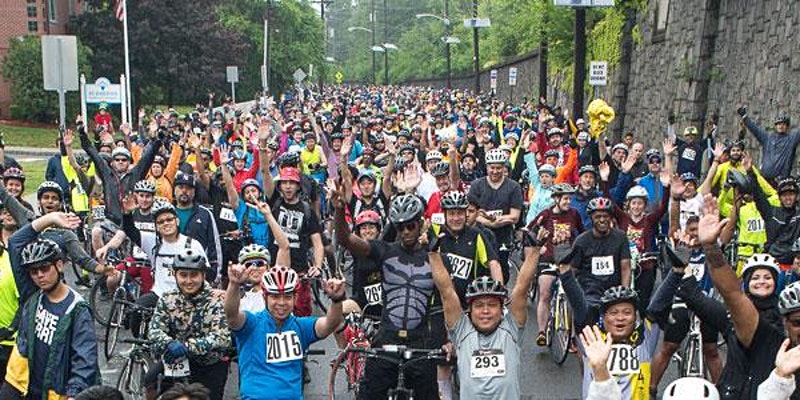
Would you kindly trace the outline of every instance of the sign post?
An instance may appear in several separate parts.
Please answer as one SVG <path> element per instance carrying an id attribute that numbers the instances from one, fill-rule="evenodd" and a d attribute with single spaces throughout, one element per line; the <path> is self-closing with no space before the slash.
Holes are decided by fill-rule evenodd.
<path id="1" fill-rule="evenodd" d="M 122 113 L 122 117 L 121 118 L 123 123 L 129 123 L 132 127 L 132 116 L 128 112 L 128 107 L 127 86 L 127 82 L 124 74 L 120 74 L 120 97 Z"/>
<path id="2" fill-rule="evenodd" d="M 607 75 L 608 63 L 605 61 L 590 61 L 589 82 L 590 86 L 607 86 Z"/>
<path id="3" fill-rule="evenodd" d="M 46 35 L 42 37 L 41 44 L 42 48 L 43 82 L 45 90 L 54 91 L 58 91 L 59 103 L 59 128 L 62 133 L 66 126 L 65 122 L 66 116 L 66 101 L 65 96 L 67 91 L 75 91 L 79 90 L 78 68 L 77 61 L 77 41 L 75 36 Z"/>
<path id="4" fill-rule="evenodd" d="M 515 67 L 510 67 L 509 70 L 509 82 L 508 82 L 510 89 L 510 102 L 513 102 L 513 92 L 514 88 L 517 84 L 517 79 L 518 69 Z"/>
<path id="5" fill-rule="evenodd" d="M 490 72 L 490 88 L 493 96 L 496 92 L 497 86 L 497 75 L 498 71 L 496 69 L 492 69 Z"/>
<path id="6" fill-rule="evenodd" d="M 226 72 L 227 82 L 231 83 L 232 100 L 235 105 L 236 103 L 235 88 L 235 84 L 239 82 L 238 71 L 238 66 L 226 66 Z"/>

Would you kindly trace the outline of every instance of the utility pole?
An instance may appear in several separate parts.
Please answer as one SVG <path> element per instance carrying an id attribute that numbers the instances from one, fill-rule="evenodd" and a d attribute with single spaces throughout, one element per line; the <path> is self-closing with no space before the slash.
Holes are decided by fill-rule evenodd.
<path id="1" fill-rule="evenodd" d="M 374 48 L 376 44 L 375 37 L 376 26 L 375 5 L 375 0 L 371 0 L 371 11 L 370 15 L 371 21 L 371 48 L 370 50 L 372 54 L 372 84 L 375 85 L 376 83 L 376 58 Z"/>
<path id="2" fill-rule="evenodd" d="M 573 118 L 580 118 L 583 114 L 584 92 L 586 53 L 586 32 L 585 28 L 586 20 L 585 8 L 579 7 L 575 9 L 574 41 L 575 43 L 574 60 L 573 83 Z"/>
<path id="3" fill-rule="evenodd" d="M 444 17 L 446 21 L 446 32 L 445 36 L 446 48 L 447 79 L 447 88 L 450 89 L 452 88 L 452 82 L 451 59 L 451 46 L 450 42 L 451 30 L 451 23 L 449 19 L 449 0 L 444 0 Z"/>
<path id="4" fill-rule="evenodd" d="M 473 27 L 473 45 L 474 77 L 475 80 L 474 85 L 475 94 L 477 95 L 480 91 L 480 73 L 479 50 L 479 36 L 478 27 L 476 23 Z M 475 21 L 478 17 L 478 0 L 472 0 L 473 14 L 472 16 Z"/>
<path id="5" fill-rule="evenodd" d="M 383 0 L 383 28 L 384 26 L 383 35 L 383 44 L 388 43 L 388 15 L 387 13 L 388 9 L 387 4 L 387 0 Z M 384 85 L 389 85 L 389 71 L 388 54 L 389 50 L 384 47 Z"/>
<path id="6" fill-rule="evenodd" d="M 328 30 L 327 23 L 325 15 L 325 11 L 327 2 L 326 0 L 320 0 L 321 12 L 321 16 L 323 27 L 324 34 L 323 51 L 323 58 L 327 57 L 328 35 Z M 325 72 L 327 68 L 326 62 L 324 59 L 323 62 L 319 69 L 318 78 L 319 91 L 322 92 L 325 79 Z"/>
<path id="7" fill-rule="evenodd" d="M 539 98 L 543 97 L 547 98 L 548 82 L 548 42 L 547 42 L 545 26 L 547 25 L 548 21 L 546 9 L 545 10 L 544 18 L 540 25 L 539 63 Z M 546 4 L 549 0 L 542 0 L 542 2 Z"/>

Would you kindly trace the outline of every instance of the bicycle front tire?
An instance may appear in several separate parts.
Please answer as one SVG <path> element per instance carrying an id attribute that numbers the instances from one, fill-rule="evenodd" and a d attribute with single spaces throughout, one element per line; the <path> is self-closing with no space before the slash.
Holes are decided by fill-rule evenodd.
<path id="1" fill-rule="evenodd" d="M 122 327 L 124 315 L 125 304 L 115 300 L 112 305 L 111 309 L 109 313 L 108 324 L 106 327 L 106 331 L 104 347 L 105 355 L 107 360 L 110 360 L 116 348 L 117 340 L 119 336 L 119 331 Z"/>
<path id="2" fill-rule="evenodd" d="M 565 299 L 557 294 L 553 296 L 554 312 L 553 336 L 550 345 L 550 351 L 553 361 L 558 365 L 562 365 L 565 361 L 569 352 L 569 348 L 571 337 L 571 324 L 568 306 Z"/>
<path id="3" fill-rule="evenodd" d="M 144 376 L 148 373 L 149 367 L 145 361 L 132 358 L 125 363 L 121 372 L 117 384 L 117 389 L 128 396 L 125 397 L 134 400 L 142 400 L 146 399 L 146 389 L 143 383 Z"/>

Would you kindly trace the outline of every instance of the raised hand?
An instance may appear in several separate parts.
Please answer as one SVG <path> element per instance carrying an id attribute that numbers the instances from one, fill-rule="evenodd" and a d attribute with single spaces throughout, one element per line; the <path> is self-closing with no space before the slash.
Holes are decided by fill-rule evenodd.
<path id="1" fill-rule="evenodd" d="M 671 140 L 669 139 L 665 139 L 662 144 L 662 148 L 664 156 L 665 157 L 666 157 L 672 154 L 676 149 L 675 143 Z"/>
<path id="2" fill-rule="evenodd" d="M 717 142 L 714 147 L 715 148 L 711 151 L 715 159 L 719 160 L 722 156 L 724 153 L 725 147 L 723 143 Z"/>
<path id="3" fill-rule="evenodd" d="M 241 264 L 229 264 L 228 270 L 228 274 L 229 282 L 234 284 L 241 285 L 247 282 L 251 272 L 255 267 L 245 267 Z"/>
<path id="4" fill-rule="evenodd" d="M 719 211 L 719 206 L 715 197 L 710 194 L 706 194 L 703 199 L 704 203 L 703 212 L 704 215 L 700 218 L 698 226 L 698 240 L 701 244 L 706 245 L 715 244 L 720 234 L 722 228 L 728 223 L 728 219 L 724 219 L 720 220 Z"/>
<path id="5" fill-rule="evenodd" d="M 68 229 L 75 229 L 80 226 L 82 220 L 78 216 L 72 213 L 56 212 L 47 214 L 50 219 L 50 224 L 61 228 Z"/>
<path id="6" fill-rule="evenodd" d="M 601 331 L 596 324 L 591 326 L 585 326 L 580 336 L 584 349 L 586 355 L 589 362 L 589 366 L 593 369 L 598 368 L 605 368 L 612 349 L 612 339 L 611 335 L 607 335 L 604 341 Z"/>
<path id="7" fill-rule="evenodd" d="M 74 133 L 71 129 L 67 129 L 63 134 L 62 139 L 63 143 L 66 148 L 71 148 L 74 142 Z"/>
<path id="8" fill-rule="evenodd" d="M 259 127 L 257 133 L 258 131 L 258 139 L 261 141 L 265 141 L 269 138 L 270 134 L 270 127 L 268 124 L 264 124 Z"/>
<path id="9" fill-rule="evenodd" d="M 123 212 L 127 214 L 132 212 L 137 209 L 137 205 L 133 193 L 129 192 L 124 197 L 122 202 Z"/>
<path id="10" fill-rule="evenodd" d="M 344 198 L 343 190 L 341 185 L 337 184 L 328 184 L 328 196 L 335 210 L 343 210 L 346 205 Z"/>
<path id="11" fill-rule="evenodd" d="M 670 190 L 673 197 L 678 197 L 682 196 L 686 189 L 686 185 L 683 182 L 678 175 L 672 175 L 670 184 L 671 188 Z"/>
<path id="12" fill-rule="evenodd" d="M 219 156 L 221 165 L 227 165 L 230 161 L 230 147 L 227 145 L 221 145 L 219 148 Z"/>
<path id="13" fill-rule="evenodd" d="M 636 157 L 632 155 L 629 155 L 622 164 L 621 167 L 621 171 L 625 173 L 629 173 L 632 169 L 636 161 Z"/>
<path id="14" fill-rule="evenodd" d="M 603 162 L 599 164 L 598 168 L 600 176 L 602 181 L 608 181 L 610 174 L 610 167 L 607 162 Z"/>
<path id="15" fill-rule="evenodd" d="M 785 378 L 794 376 L 795 372 L 800 368 L 800 347 L 796 346 L 790 349 L 790 339 L 786 338 L 783 342 L 778 350 L 775 361 L 776 366 L 775 371 L 777 375 Z"/>
<path id="16" fill-rule="evenodd" d="M 346 157 L 346 159 L 349 158 L 352 148 L 352 136 L 344 139 L 341 146 L 339 155 Z"/>
<path id="17" fill-rule="evenodd" d="M 346 295 L 345 290 L 345 281 L 340 279 L 335 278 L 331 278 L 325 281 L 324 291 L 329 298 L 335 301 L 340 301 L 344 299 Z"/>

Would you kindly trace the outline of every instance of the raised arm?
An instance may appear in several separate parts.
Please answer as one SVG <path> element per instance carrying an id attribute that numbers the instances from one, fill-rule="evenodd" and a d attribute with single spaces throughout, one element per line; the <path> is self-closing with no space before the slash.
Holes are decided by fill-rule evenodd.
<path id="1" fill-rule="evenodd" d="M 337 242 L 347 248 L 355 256 L 361 256 L 365 257 L 369 255 L 370 251 L 369 243 L 351 232 L 345 219 L 344 210 L 345 205 L 344 198 L 341 187 L 337 186 L 331 189 L 329 197 L 335 210 L 334 220 Z"/>
<path id="2" fill-rule="evenodd" d="M 548 233 L 545 229 L 540 229 L 536 232 L 523 232 L 529 236 L 528 241 L 529 246 L 524 247 L 525 256 L 525 260 L 521 268 L 514 287 L 511 294 L 511 303 L 509 306 L 509 310 L 512 314 L 519 325 L 524 326 L 527 320 L 528 310 L 528 293 L 534 277 L 536 276 L 541 247 Z"/>
<path id="3" fill-rule="evenodd" d="M 460 301 L 453 284 L 451 276 L 445 267 L 441 255 L 438 250 L 438 245 L 434 244 L 429 252 L 429 261 L 431 266 L 434 282 L 440 294 L 443 305 L 445 322 L 448 331 L 453 329 L 460 318 L 462 314 L 462 310 Z M 438 237 L 432 240 L 438 241 Z"/>
<path id="4" fill-rule="evenodd" d="M 340 159 L 339 163 L 340 169 L 339 173 L 341 178 L 341 182 L 343 190 L 344 200 L 346 204 L 350 204 L 353 194 L 353 178 L 349 167 L 348 160 L 352 145 L 351 138 L 348 138 L 343 141 L 340 151 Z M 389 178 L 385 177 L 384 182 Z"/>
<path id="5" fill-rule="evenodd" d="M 460 187 L 461 183 L 458 160 L 458 154 L 454 146 L 450 146 L 448 150 L 449 164 L 449 177 L 452 189 L 457 189 Z"/>
<path id="6" fill-rule="evenodd" d="M 228 268 L 228 275 L 229 283 L 225 293 L 225 298 L 223 306 L 228 327 L 233 331 L 239 330 L 246 324 L 246 313 L 240 309 L 241 285 L 247 281 L 247 278 L 255 267 L 251 266 L 246 268 L 240 264 L 231 264 Z"/>
<path id="7" fill-rule="evenodd" d="M 232 179 L 229 169 L 228 164 L 230 160 L 229 157 L 229 149 L 226 147 L 220 149 L 221 173 L 225 187 L 229 203 L 234 210 L 238 208 L 239 204 L 239 196 Z"/>
<path id="8" fill-rule="evenodd" d="M 342 302 L 347 298 L 346 294 L 345 281 L 338 279 L 329 279 L 325 282 L 324 291 L 331 301 L 330 305 L 325 316 L 317 319 L 314 327 L 317 338 L 324 338 L 333 333 L 335 329 L 341 325 L 344 319 L 343 316 Z"/>
<path id="9" fill-rule="evenodd" d="M 724 151 L 724 147 L 721 143 L 717 143 L 712 151 L 713 155 L 713 160 L 711 165 L 702 184 L 698 189 L 698 191 L 701 195 L 705 195 L 711 193 L 713 181 L 718 171 L 720 163 L 720 158 Z"/>

